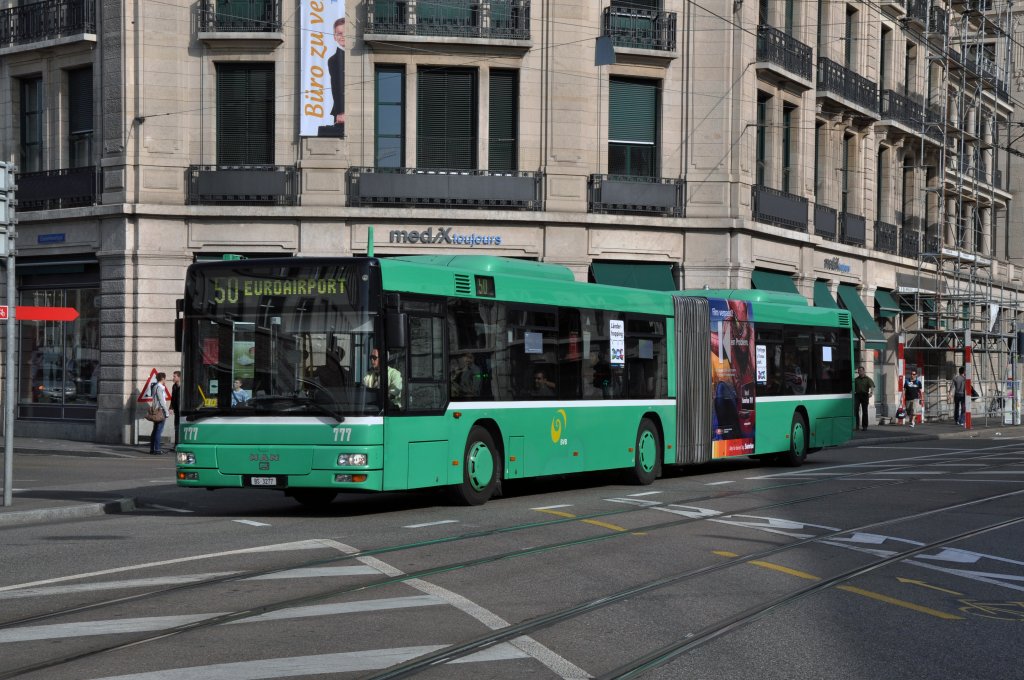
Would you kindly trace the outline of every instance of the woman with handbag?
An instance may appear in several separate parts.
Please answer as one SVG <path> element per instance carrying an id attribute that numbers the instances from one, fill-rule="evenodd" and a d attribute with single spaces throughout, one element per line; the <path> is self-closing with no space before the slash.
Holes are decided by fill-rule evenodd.
<path id="1" fill-rule="evenodd" d="M 150 442 L 150 455 L 162 455 L 161 442 L 164 426 L 169 413 L 169 402 L 170 396 L 165 384 L 166 376 L 165 372 L 160 372 L 155 375 L 156 380 L 151 389 L 151 396 L 153 400 L 146 418 L 152 421 L 154 425 Z"/>

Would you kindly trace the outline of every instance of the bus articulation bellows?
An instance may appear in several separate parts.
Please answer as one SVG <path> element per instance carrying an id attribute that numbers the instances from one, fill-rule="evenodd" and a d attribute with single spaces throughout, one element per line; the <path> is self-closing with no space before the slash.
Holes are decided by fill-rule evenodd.
<path id="1" fill-rule="evenodd" d="M 634 483 L 651 484 L 667 465 L 693 464 L 743 454 L 800 465 L 810 450 L 846 442 L 853 432 L 851 322 L 847 311 L 812 307 L 799 295 L 752 290 L 652 291 L 577 282 L 566 267 L 493 257 L 456 255 L 373 258 L 237 259 L 193 264 L 188 271 L 177 336 L 183 354 L 182 419 L 177 456 L 177 484 L 202 488 L 249 487 L 281 490 L 307 505 L 326 505 L 339 493 L 448 487 L 459 502 L 479 505 L 500 491 L 502 481 L 621 468 Z"/>

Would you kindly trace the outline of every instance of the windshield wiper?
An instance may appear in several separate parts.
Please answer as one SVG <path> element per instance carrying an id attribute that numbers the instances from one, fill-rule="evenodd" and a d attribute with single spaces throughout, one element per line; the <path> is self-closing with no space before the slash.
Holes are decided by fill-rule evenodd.
<path id="1" fill-rule="evenodd" d="M 249 399 L 246 404 L 258 409 L 260 404 L 272 403 L 277 402 L 286 401 L 296 405 L 306 407 L 310 406 L 320 413 L 332 417 L 339 423 L 344 421 L 344 416 L 336 412 L 325 405 L 316 401 L 310 397 L 297 392 L 296 394 L 278 395 L 263 395 Z"/>

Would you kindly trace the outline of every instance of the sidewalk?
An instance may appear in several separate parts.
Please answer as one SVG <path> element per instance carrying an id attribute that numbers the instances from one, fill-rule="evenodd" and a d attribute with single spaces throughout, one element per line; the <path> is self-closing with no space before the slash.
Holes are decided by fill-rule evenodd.
<path id="1" fill-rule="evenodd" d="M 98 515 L 133 511 L 139 501 L 138 493 L 165 477 L 167 485 L 174 485 L 174 455 L 168 451 L 161 456 L 149 456 L 146 445 L 128 446 L 50 439 L 14 437 L 14 489 L 12 506 L 0 507 L 0 529 L 14 525 L 60 521 Z M 970 431 L 947 421 L 921 424 L 915 427 L 888 425 L 873 426 L 866 431 L 856 431 L 848 446 L 892 444 L 937 439 L 980 438 L 1024 434 L 1023 428 L 980 420 Z M 28 476 L 37 477 L 25 488 L 19 488 L 19 480 Z M 98 463 L 101 458 L 116 465 Z M 41 469 L 46 479 L 40 479 Z"/>

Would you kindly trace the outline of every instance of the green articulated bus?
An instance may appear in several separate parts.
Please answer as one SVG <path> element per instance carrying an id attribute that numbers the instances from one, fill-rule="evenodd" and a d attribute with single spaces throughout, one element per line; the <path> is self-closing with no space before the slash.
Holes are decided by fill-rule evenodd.
<path id="1" fill-rule="evenodd" d="M 178 485 L 202 488 L 247 487 L 282 490 L 305 505 L 328 505 L 338 493 L 448 487 L 459 502 L 480 505 L 500 491 L 502 481 L 619 468 L 636 484 L 650 484 L 664 468 L 747 454 L 799 466 L 811 450 L 848 441 L 853 431 L 851 321 L 847 311 L 812 307 L 799 295 L 752 290 L 653 291 L 577 282 L 567 267 L 484 256 L 457 256 L 243 259 L 196 263 L 189 268 L 176 333 L 183 354 L 182 419 L 176 460 Z"/>

